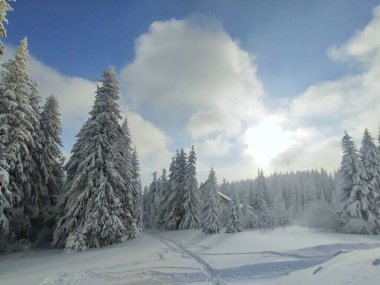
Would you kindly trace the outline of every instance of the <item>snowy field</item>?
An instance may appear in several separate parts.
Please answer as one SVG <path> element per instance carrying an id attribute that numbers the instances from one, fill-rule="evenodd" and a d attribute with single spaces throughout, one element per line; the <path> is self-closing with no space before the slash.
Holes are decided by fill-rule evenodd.
<path id="1" fill-rule="evenodd" d="M 268 231 L 253 230 L 234 234 L 204 235 L 199 231 L 190 230 L 166 232 L 145 232 L 135 240 L 107 247 L 74 254 L 66 254 L 60 250 L 36 250 L 0 256 L 0 285 L 29 285 L 88 284 L 95 285 L 100 284 L 237 284 L 325 284 L 379 284 L 380 276 L 380 236 L 366 236 L 329 233 L 297 226 L 292 226 L 287 228 Z"/>

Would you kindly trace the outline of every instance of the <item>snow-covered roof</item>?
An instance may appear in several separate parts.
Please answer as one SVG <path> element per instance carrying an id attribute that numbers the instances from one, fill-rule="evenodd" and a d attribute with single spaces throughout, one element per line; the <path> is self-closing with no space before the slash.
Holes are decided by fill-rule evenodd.
<path id="1" fill-rule="evenodd" d="M 230 202 L 231 200 L 229 197 L 222 193 L 218 191 L 217 190 L 218 195 L 222 197 L 224 199 Z"/>

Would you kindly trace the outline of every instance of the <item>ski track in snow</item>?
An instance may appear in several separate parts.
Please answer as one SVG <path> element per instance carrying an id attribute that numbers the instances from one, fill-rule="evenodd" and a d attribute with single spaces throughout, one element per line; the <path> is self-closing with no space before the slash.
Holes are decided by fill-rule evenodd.
<path id="1" fill-rule="evenodd" d="M 180 242 L 176 242 L 163 237 L 164 236 L 158 235 L 160 241 L 162 242 L 174 251 L 180 253 L 185 254 L 189 257 L 196 261 L 201 267 L 209 282 L 214 285 L 220 285 L 224 284 L 223 280 L 219 277 L 215 269 L 213 269 L 210 265 L 197 255 L 193 253 L 189 250 L 184 247 L 183 246 Z"/>
<path id="2" fill-rule="evenodd" d="M 171 240 L 157 233 L 155 234 L 147 234 L 152 238 L 161 242 L 168 248 L 154 255 L 152 259 L 159 262 L 165 262 L 167 253 L 173 252 L 178 254 L 183 258 L 193 259 L 200 267 L 160 266 L 146 266 L 142 268 L 128 270 L 129 265 L 121 264 L 109 267 L 95 268 L 81 272 L 65 272 L 48 276 L 41 281 L 38 285 L 74 285 L 79 283 L 84 280 L 91 281 L 97 279 L 98 282 L 102 280 L 110 282 L 128 282 L 132 280 L 137 281 L 133 284 L 148 282 L 150 284 L 186 284 L 204 282 L 214 285 L 223 285 L 235 280 L 246 279 L 253 279 L 273 277 L 286 275 L 291 272 L 311 267 L 322 263 L 330 259 L 339 254 L 347 252 L 347 250 L 366 249 L 380 247 L 380 243 L 368 244 L 364 243 L 323 245 L 286 252 L 267 251 L 214 253 L 200 253 L 194 252 L 184 247 L 180 241 Z M 254 255 L 286 257 L 294 258 L 297 260 L 277 261 L 251 264 L 227 268 L 214 268 L 200 256 L 224 256 L 245 255 Z"/>

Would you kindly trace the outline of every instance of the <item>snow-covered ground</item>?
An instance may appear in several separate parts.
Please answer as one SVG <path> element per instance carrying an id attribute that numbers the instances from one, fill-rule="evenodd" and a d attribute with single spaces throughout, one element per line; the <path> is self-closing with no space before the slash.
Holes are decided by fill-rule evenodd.
<path id="1" fill-rule="evenodd" d="M 348 235 L 324 232 L 292 225 L 284 230 L 262 231 L 256 230 L 233 234 L 205 235 L 199 231 L 195 231 L 145 232 L 135 240 L 107 247 L 74 254 L 66 254 L 60 250 L 36 250 L 0 256 L 0 285 L 24 284 L 51 285 L 66 284 L 90 285 L 105 284 L 266 284 L 307 284 L 379 284 L 380 276 L 380 236 Z"/>

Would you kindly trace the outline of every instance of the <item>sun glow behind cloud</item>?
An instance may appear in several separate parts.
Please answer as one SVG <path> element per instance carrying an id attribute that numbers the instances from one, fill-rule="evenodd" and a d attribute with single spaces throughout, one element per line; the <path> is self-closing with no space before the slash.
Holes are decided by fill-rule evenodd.
<path id="1" fill-rule="evenodd" d="M 284 129 L 283 124 L 285 118 L 279 115 L 271 115 L 264 118 L 256 125 L 247 128 L 243 136 L 243 140 L 246 146 L 243 154 L 250 156 L 261 167 L 267 170 L 270 165 L 271 160 L 279 154 L 295 144 L 295 135 L 291 131 Z"/>

